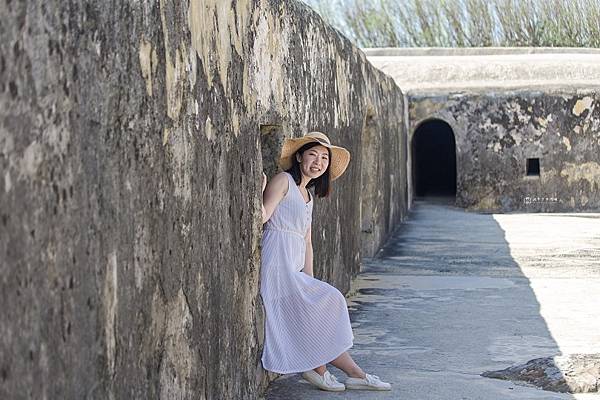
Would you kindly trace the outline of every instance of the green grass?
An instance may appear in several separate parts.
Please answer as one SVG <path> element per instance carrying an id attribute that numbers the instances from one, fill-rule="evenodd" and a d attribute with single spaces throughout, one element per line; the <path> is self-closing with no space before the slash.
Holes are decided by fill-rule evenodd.
<path id="1" fill-rule="evenodd" d="M 487 47 L 491 46 L 580 47 L 600 47 L 600 0 L 373 0 L 305 0 L 329 22 L 362 47 Z"/>

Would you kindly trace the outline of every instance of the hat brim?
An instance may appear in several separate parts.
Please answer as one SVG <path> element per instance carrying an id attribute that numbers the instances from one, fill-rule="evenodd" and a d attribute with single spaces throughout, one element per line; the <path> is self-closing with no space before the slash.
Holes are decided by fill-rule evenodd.
<path id="1" fill-rule="evenodd" d="M 331 150 L 331 159 L 328 167 L 330 171 L 330 179 L 333 181 L 341 176 L 345 172 L 350 161 L 350 152 L 346 149 L 342 147 L 329 144 L 314 137 L 305 136 L 298 138 L 286 138 L 282 147 L 281 156 L 278 163 L 281 168 L 285 171 L 292 167 L 295 153 L 305 144 L 313 142 L 317 143 Z"/>

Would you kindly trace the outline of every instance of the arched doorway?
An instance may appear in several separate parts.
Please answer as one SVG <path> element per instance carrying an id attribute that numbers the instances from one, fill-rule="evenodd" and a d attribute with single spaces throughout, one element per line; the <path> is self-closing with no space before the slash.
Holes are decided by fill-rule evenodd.
<path id="1" fill-rule="evenodd" d="M 414 196 L 418 198 L 443 198 L 454 203 L 456 195 L 456 147 L 454 133 L 450 125 L 441 120 L 434 119 L 423 122 L 416 128 L 412 141 L 412 172 L 414 192 Z"/>

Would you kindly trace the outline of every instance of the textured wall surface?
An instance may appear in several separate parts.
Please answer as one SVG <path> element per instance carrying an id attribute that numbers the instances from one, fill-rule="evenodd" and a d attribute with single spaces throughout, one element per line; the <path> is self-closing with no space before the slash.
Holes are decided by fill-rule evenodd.
<path id="1" fill-rule="evenodd" d="M 406 135 L 400 126 L 392 126 L 391 132 L 389 121 L 395 121 L 399 124 L 404 124 L 402 107 L 391 107 L 395 104 L 391 101 L 386 108 L 379 106 L 377 110 L 372 107 L 368 107 L 362 135 L 362 177 L 360 190 L 361 212 L 361 256 L 373 257 L 399 221 L 403 219 L 408 209 L 407 167 L 407 145 Z"/>
<path id="2" fill-rule="evenodd" d="M 391 76 L 405 93 L 408 111 L 405 118 L 409 135 L 407 168 L 409 172 L 409 203 L 416 189 L 413 177 L 418 174 L 412 159 L 415 130 L 428 120 L 439 119 L 448 123 L 453 129 L 456 141 L 457 171 L 457 205 L 480 211 L 580 211 L 600 209 L 599 187 L 600 179 L 600 110 L 598 106 L 600 89 L 600 49 L 560 48 L 461 48 L 455 49 L 432 48 L 404 49 L 364 49 L 372 65 Z M 540 177 L 526 176 L 526 159 L 540 159 Z"/>
<path id="3" fill-rule="evenodd" d="M 412 95 L 409 102 L 410 130 L 411 136 L 421 122 L 434 118 L 444 120 L 452 127 L 456 140 L 457 164 L 457 205 L 475 210 L 492 211 L 580 211 L 600 209 L 600 98 L 597 90 L 577 90 L 543 91 L 522 90 L 502 92 L 487 91 L 444 95 Z M 526 162 L 527 158 L 540 158 L 540 177 L 526 176 Z"/>
<path id="4" fill-rule="evenodd" d="M 361 215 L 369 215 L 367 223 L 386 223 L 365 239 L 373 249 L 404 211 L 402 148 L 402 95 L 392 80 L 370 66 L 362 53 L 321 21 L 317 15 L 296 1 L 126 1 L 109 5 L 100 1 L 1 1 L 0 6 L 0 266 L 0 398 L 103 399 L 139 398 L 188 399 L 254 399 L 267 380 L 260 367 L 263 318 L 259 294 L 260 239 L 261 133 L 273 132 L 260 126 L 278 126 L 287 137 L 318 128 L 351 151 L 353 158 L 347 174 L 336 183 L 332 197 L 315 204 L 313 233 L 316 274 L 345 292 L 359 268 Z M 371 163 L 382 157 L 388 160 L 375 174 L 364 175 L 363 151 Z M 362 201 L 364 185 L 378 192 Z M 365 134 L 368 110 L 374 118 Z"/>

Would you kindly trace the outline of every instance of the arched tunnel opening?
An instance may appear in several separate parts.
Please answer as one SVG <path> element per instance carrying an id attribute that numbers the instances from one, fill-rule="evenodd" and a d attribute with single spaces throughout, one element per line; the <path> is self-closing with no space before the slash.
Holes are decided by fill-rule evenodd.
<path id="1" fill-rule="evenodd" d="M 442 198 L 454 203 L 456 195 L 456 147 L 454 133 L 449 124 L 440 120 L 430 120 L 421 124 L 414 133 L 412 143 L 412 170 L 415 198 Z"/>

